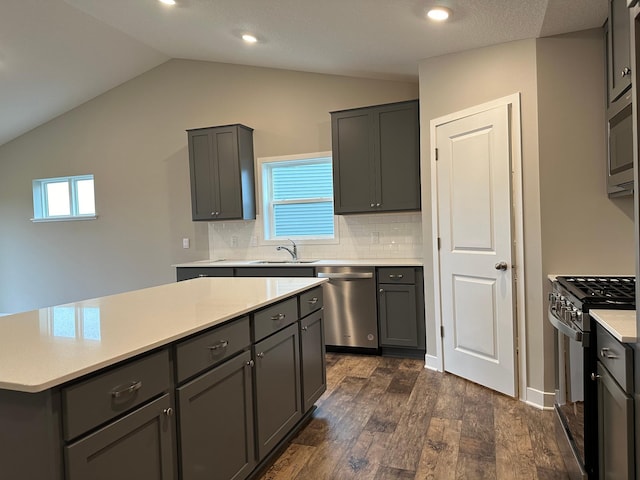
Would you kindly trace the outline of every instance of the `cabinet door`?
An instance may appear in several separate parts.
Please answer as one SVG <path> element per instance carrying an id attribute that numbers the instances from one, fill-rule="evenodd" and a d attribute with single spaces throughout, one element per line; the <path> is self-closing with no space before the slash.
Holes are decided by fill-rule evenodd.
<path id="1" fill-rule="evenodd" d="M 379 211 L 420 210 L 419 130 L 418 105 L 417 101 L 408 103 L 379 107 L 374 117 L 375 145 L 376 168 L 375 177 L 377 182 L 376 195 L 376 202 Z"/>
<path id="2" fill-rule="evenodd" d="M 236 126 L 217 127 L 212 133 L 214 147 L 213 154 L 215 173 L 213 188 L 213 195 L 215 200 L 216 210 L 215 219 L 242 219 L 242 197 L 238 145 L 238 134 Z"/>
<path id="3" fill-rule="evenodd" d="M 170 397 L 167 393 L 159 398 L 65 448 L 67 480 L 121 480 L 167 480 L 175 478 L 175 456 L 173 438 L 173 420 Z"/>
<path id="4" fill-rule="evenodd" d="M 370 109 L 357 110 L 332 113 L 332 145 L 334 189 L 334 210 L 336 214 L 366 212 L 372 212 L 375 208 L 375 190 L 376 186 L 375 177 L 373 143 L 372 114 Z"/>
<path id="5" fill-rule="evenodd" d="M 286 435 L 302 417 L 300 374 L 298 323 L 296 323 L 275 334 L 255 344 L 255 375 L 258 448 L 259 460 L 263 459 Z"/>
<path id="6" fill-rule="evenodd" d="M 253 409 L 253 396 L 251 374 L 251 352 L 245 352 L 177 389 L 181 459 L 181 479 L 186 480 L 206 479 L 239 480 L 246 478 L 255 466 Z"/>
<path id="7" fill-rule="evenodd" d="M 326 372 L 325 349 L 323 320 L 322 317 L 323 311 L 318 311 L 310 315 L 300 321 L 301 368 L 302 374 L 303 412 L 307 412 L 326 390 Z"/>
<path id="8" fill-rule="evenodd" d="M 210 220 L 215 210 L 213 195 L 213 185 L 215 174 L 212 159 L 212 148 L 211 139 L 208 128 L 203 130 L 197 130 L 188 132 L 188 140 L 190 171 L 192 206 L 192 216 L 193 220 Z"/>
<path id="9" fill-rule="evenodd" d="M 633 399 L 623 391 L 606 369 L 598 362 L 597 367 L 599 376 L 598 389 L 598 440 L 600 480 L 630 480 L 634 478 L 635 465 L 634 454 L 634 430 Z"/>
<path id="10" fill-rule="evenodd" d="M 413 347 L 419 347 L 416 300 L 416 285 L 388 284 L 379 284 L 379 306 L 380 344 L 384 346 Z"/>
<path id="11" fill-rule="evenodd" d="M 607 58 L 609 102 L 616 100 L 631 85 L 630 56 L 630 15 L 626 4 L 626 0 L 609 0 L 609 12 L 607 42 Z"/>

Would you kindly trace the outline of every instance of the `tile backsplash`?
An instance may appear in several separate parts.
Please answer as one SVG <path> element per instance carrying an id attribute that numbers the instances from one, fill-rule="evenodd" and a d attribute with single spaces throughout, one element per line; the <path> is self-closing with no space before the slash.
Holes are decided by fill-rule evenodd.
<path id="1" fill-rule="evenodd" d="M 361 259 L 374 258 L 423 258 L 421 212 L 403 213 L 336 216 L 339 242 L 332 244 L 309 244 L 302 241 L 298 242 L 298 254 L 301 259 Z M 277 251 L 273 242 L 267 244 L 263 243 L 263 232 L 261 216 L 255 220 L 243 221 L 209 222 L 209 241 L 210 259 L 252 260 L 257 259 L 281 259 L 288 256 L 287 252 Z M 284 246 L 289 242 L 282 242 Z"/>

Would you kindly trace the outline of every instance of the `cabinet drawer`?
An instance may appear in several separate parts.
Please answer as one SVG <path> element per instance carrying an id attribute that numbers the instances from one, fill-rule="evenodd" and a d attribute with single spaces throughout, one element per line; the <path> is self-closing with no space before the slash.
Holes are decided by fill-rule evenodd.
<path id="1" fill-rule="evenodd" d="M 323 307 L 323 292 L 322 287 L 318 287 L 303 293 L 299 295 L 299 310 L 301 318 Z"/>
<path id="2" fill-rule="evenodd" d="M 297 321 L 298 317 L 297 296 L 296 297 L 283 301 L 259 311 L 254 314 L 254 325 L 255 341 L 258 341 Z"/>
<path id="3" fill-rule="evenodd" d="M 64 437 L 66 441 L 73 438 L 127 411 L 161 393 L 169 390 L 171 382 L 168 350 L 165 349 L 86 380 L 62 389 Z"/>
<path id="4" fill-rule="evenodd" d="M 201 277 L 234 277 L 234 271 L 232 267 L 177 267 L 177 281 L 181 281 Z"/>
<path id="5" fill-rule="evenodd" d="M 630 347 L 621 343 L 610 334 L 602 327 L 598 324 L 597 329 L 597 353 L 598 359 L 625 391 L 629 393 L 633 392 L 632 355 L 632 351 Z"/>
<path id="6" fill-rule="evenodd" d="M 411 284 L 415 284 L 415 271 L 413 268 L 405 267 L 386 267 L 378 269 L 378 283 L 390 283 Z"/>
<path id="7" fill-rule="evenodd" d="M 237 353 L 251 344 L 249 317 L 242 317 L 241 319 L 235 320 L 228 324 L 221 326 L 180 343 L 176 346 L 177 380 L 181 382 L 201 371 Z"/>

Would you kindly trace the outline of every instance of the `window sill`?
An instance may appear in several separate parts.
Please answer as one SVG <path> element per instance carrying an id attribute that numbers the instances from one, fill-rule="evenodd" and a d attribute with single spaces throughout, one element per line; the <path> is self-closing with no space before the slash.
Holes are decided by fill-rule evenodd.
<path id="1" fill-rule="evenodd" d="M 61 217 L 39 218 L 31 218 L 30 220 L 34 223 L 62 222 L 71 221 L 76 221 L 93 220 L 97 219 L 97 215 L 89 215 L 87 216 L 69 216 Z"/>

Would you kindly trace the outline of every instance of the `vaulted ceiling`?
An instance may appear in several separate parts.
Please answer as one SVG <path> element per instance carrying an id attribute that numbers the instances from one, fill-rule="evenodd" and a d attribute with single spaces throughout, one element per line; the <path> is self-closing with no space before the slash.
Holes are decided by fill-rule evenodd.
<path id="1" fill-rule="evenodd" d="M 176 0 L 177 5 L 170 7 L 153 0 L 3 0 L 0 18 L 0 145 L 171 58 L 183 58 L 343 75 L 417 81 L 418 63 L 421 59 L 509 41 L 547 36 L 601 26 L 607 15 L 608 0 L 233 0 Z M 425 9 L 436 4 L 449 7 L 453 14 L 447 23 L 436 24 L 425 19 Z M 249 31 L 260 40 L 251 46 L 242 42 L 241 36 Z"/>

